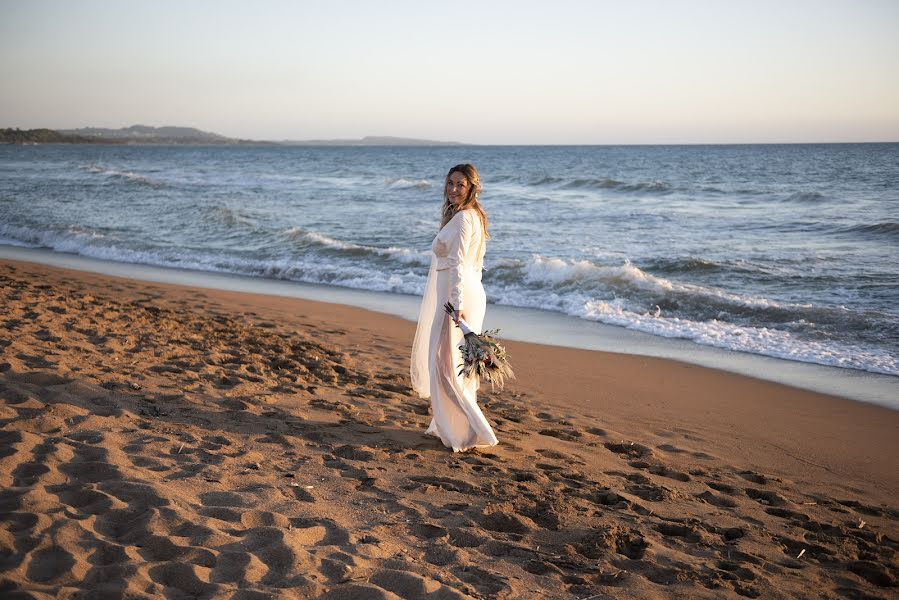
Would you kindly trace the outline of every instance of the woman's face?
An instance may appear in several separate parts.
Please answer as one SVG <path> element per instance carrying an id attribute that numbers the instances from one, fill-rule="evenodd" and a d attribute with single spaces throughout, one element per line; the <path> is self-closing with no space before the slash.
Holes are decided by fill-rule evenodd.
<path id="1" fill-rule="evenodd" d="M 458 206 L 468 197 L 470 183 L 463 173 L 457 171 L 452 173 L 449 177 L 446 184 L 446 193 L 450 203 L 454 206 Z"/>

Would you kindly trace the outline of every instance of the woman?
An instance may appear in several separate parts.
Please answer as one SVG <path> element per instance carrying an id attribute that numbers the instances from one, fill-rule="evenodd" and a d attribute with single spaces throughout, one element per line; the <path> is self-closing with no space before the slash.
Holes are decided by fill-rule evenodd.
<path id="1" fill-rule="evenodd" d="M 478 201 L 481 189 L 479 174 L 472 164 L 460 164 L 450 169 L 445 182 L 441 229 L 433 241 L 431 267 L 422 302 L 412 354 L 411 369 L 413 387 L 420 397 L 431 400 L 432 420 L 426 433 L 439 437 L 445 446 L 457 452 L 472 448 L 497 445 L 498 441 L 477 403 L 476 394 L 479 383 L 477 377 L 464 378 L 458 374 L 462 359 L 458 348 L 463 338 L 461 331 L 454 323 L 463 318 L 474 331 L 480 333 L 486 308 L 486 297 L 481 281 L 481 273 L 488 235 L 486 214 Z M 451 318 L 444 311 L 443 306 L 447 301 L 457 309 Z"/>

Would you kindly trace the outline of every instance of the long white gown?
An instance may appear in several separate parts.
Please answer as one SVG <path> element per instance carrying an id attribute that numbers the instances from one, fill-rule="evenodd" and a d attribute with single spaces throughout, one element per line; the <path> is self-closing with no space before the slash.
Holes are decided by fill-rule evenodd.
<path id="1" fill-rule="evenodd" d="M 465 313 L 466 320 L 474 331 L 481 332 L 486 306 L 486 297 L 481 281 L 485 243 L 483 227 L 475 210 L 463 210 L 458 213 L 442 228 L 433 241 L 431 266 L 421 307 L 411 360 L 412 388 L 423 398 L 431 400 L 432 420 L 426 433 L 439 437 L 445 446 L 457 452 L 472 448 L 497 445 L 498 440 L 477 403 L 476 395 L 479 385 L 477 377 L 465 378 L 457 374 L 462 361 L 459 349 L 463 335 L 443 309 L 444 302 L 449 302 Z"/>

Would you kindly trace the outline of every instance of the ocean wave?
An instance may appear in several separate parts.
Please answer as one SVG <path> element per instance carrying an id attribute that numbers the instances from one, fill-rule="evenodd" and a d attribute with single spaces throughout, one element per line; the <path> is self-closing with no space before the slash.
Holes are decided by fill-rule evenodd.
<path id="1" fill-rule="evenodd" d="M 568 181 L 563 178 L 548 176 L 544 176 L 530 183 L 530 185 L 535 186 L 539 186 L 554 185 Z"/>
<path id="2" fill-rule="evenodd" d="M 488 286 L 491 301 L 498 304 L 559 312 L 575 317 L 621 327 L 661 337 L 685 339 L 703 345 L 785 359 L 894 375 L 899 375 L 899 356 L 880 347 L 864 346 L 826 335 L 816 339 L 809 335 L 810 324 L 801 317 L 806 316 L 812 321 L 823 313 L 831 318 L 837 315 L 827 308 L 796 305 L 794 310 L 777 309 L 789 314 L 790 321 L 779 324 L 756 317 L 745 322 L 731 321 L 732 315 L 722 313 L 705 317 L 695 314 L 680 314 L 664 306 L 646 304 L 622 293 L 607 293 L 605 298 L 597 298 L 594 294 L 557 288 L 540 290 L 495 284 Z M 616 277 L 645 283 L 651 280 L 630 269 L 618 269 Z M 583 277 L 590 272 L 590 268 L 580 265 L 570 270 L 569 277 Z M 851 327 L 850 321 L 858 320 L 841 308 L 835 311 L 844 317 L 843 325 Z M 776 307 L 778 303 L 756 298 L 756 304 Z"/>
<path id="3" fill-rule="evenodd" d="M 310 246 L 335 251 L 349 256 L 362 257 L 370 256 L 385 257 L 406 264 L 424 266 L 430 265 L 430 253 L 411 249 L 391 246 L 385 248 L 366 245 L 336 239 L 321 233 L 313 231 L 308 231 L 299 227 L 294 227 L 283 232 L 288 239 L 301 242 L 306 247 Z"/>
<path id="4" fill-rule="evenodd" d="M 420 180 L 406 178 L 402 178 L 390 179 L 386 179 L 385 182 L 389 187 L 396 189 L 427 189 L 432 187 L 432 183 L 429 181 L 424 179 Z"/>
<path id="5" fill-rule="evenodd" d="M 666 318 L 703 322 L 717 320 L 744 326 L 776 327 L 800 333 L 810 339 L 878 339 L 892 336 L 899 339 L 899 326 L 887 325 L 889 320 L 885 314 L 848 309 L 844 306 L 814 304 L 739 293 L 715 287 L 682 282 L 652 274 L 627 261 L 620 265 L 602 265 L 586 260 L 566 260 L 535 255 L 529 260 L 504 260 L 491 265 L 487 275 L 487 286 L 499 302 L 561 312 L 582 318 L 581 307 L 588 302 L 603 302 L 631 313 L 656 313 Z M 527 304 L 519 304 L 524 298 Z"/>
<path id="6" fill-rule="evenodd" d="M 784 202 L 789 203 L 810 204 L 823 202 L 827 200 L 826 196 L 817 192 L 794 192 L 783 199 Z"/>
<path id="7" fill-rule="evenodd" d="M 680 257 L 682 258 L 659 259 L 645 266 L 648 270 L 667 273 L 717 272 L 731 268 L 720 263 L 710 260 L 693 257 Z"/>
<path id="8" fill-rule="evenodd" d="M 632 184 L 624 184 L 615 188 L 622 191 L 631 192 L 643 192 L 658 193 L 662 194 L 670 192 L 673 188 L 671 184 L 663 181 L 651 181 L 653 182 L 648 182 Z"/>
<path id="9" fill-rule="evenodd" d="M 102 175 L 109 179 L 118 180 L 155 187 L 166 187 L 167 183 L 147 176 L 135 173 L 131 171 L 122 171 L 100 167 L 95 165 L 86 165 L 81 168 L 89 173 Z"/>
<path id="10" fill-rule="evenodd" d="M 356 261 L 343 261 L 337 262 L 323 261 L 320 256 L 303 256 L 261 261 L 253 260 L 218 260 L 219 268 L 225 271 L 254 276 L 306 283 L 332 285 L 363 290 L 418 295 L 422 293 L 427 276 L 409 270 L 399 273 Z"/>
<path id="11" fill-rule="evenodd" d="M 810 339 L 801 332 L 778 327 L 736 323 L 714 318 L 704 319 L 670 315 L 658 306 L 641 309 L 633 306 L 628 299 L 620 297 L 601 300 L 582 293 L 536 293 L 532 290 L 491 287 L 489 289 L 491 301 L 498 304 L 559 312 L 572 316 L 662 337 L 683 339 L 732 351 L 743 352 L 791 360 L 899 376 L 899 357 L 879 347 L 863 346 L 835 339 Z"/>
<path id="12" fill-rule="evenodd" d="M 105 233 L 98 230 L 83 226 L 72 225 L 56 229 L 40 230 L 27 227 L 5 224 L 0 224 L 0 239 L 11 242 L 12 245 L 37 248 L 47 248 L 61 252 L 80 253 L 83 248 L 101 241 L 107 240 L 109 236 Z"/>
<path id="13" fill-rule="evenodd" d="M 745 308 L 761 309 L 782 308 L 787 305 L 768 299 L 731 293 L 726 291 L 687 283 L 679 283 L 647 272 L 627 261 L 620 265 L 598 265 L 588 260 L 567 260 L 559 258 L 549 258 L 534 254 L 528 262 L 507 263 L 497 268 L 503 281 L 508 284 L 523 283 L 535 289 L 553 288 L 557 293 L 576 291 L 605 296 L 618 294 L 627 297 L 634 297 L 633 292 L 642 292 L 641 299 L 683 300 L 696 299 L 706 303 L 713 301 L 715 306 L 723 304 Z"/>
<path id="14" fill-rule="evenodd" d="M 326 261 L 320 254 L 286 255 L 279 257 L 257 258 L 208 252 L 186 251 L 175 248 L 136 248 L 113 242 L 101 233 L 73 228 L 57 231 L 37 231 L 19 227 L 0 225 L 0 240 L 10 241 L 19 246 L 42 248 L 115 262 L 261 277 L 308 283 L 334 285 L 364 290 L 421 295 L 427 274 L 417 273 L 411 268 L 397 273 L 388 267 L 380 268 L 369 261 L 350 260 Z"/>
<path id="15" fill-rule="evenodd" d="M 858 233 L 876 236 L 884 236 L 899 239 L 899 222 L 888 222 L 884 222 L 871 224 L 857 225 L 840 230 L 839 233 Z"/>
<path id="16" fill-rule="evenodd" d="M 608 190 L 632 193 L 666 194 L 673 190 L 673 186 L 669 183 L 664 181 L 657 181 L 630 183 L 612 178 L 576 178 L 570 179 L 549 176 L 545 176 L 530 183 L 533 187 L 553 186 L 559 189 L 570 190 L 590 189 L 595 190 Z"/>
<path id="17" fill-rule="evenodd" d="M 603 179 L 577 178 L 566 182 L 559 187 L 565 189 L 581 189 L 583 188 L 605 190 L 603 189 L 618 189 L 623 190 L 627 188 L 627 184 L 621 181 L 609 178 Z"/>
<path id="18" fill-rule="evenodd" d="M 704 321 L 696 321 L 680 318 L 666 318 L 656 313 L 639 313 L 628 311 L 612 303 L 600 302 L 586 302 L 581 317 L 662 337 L 686 339 L 701 344 L 739 352 L 744 352 L 791 360 L 893 375 L 899 375 L 899 358 L 885 351 L 840 343 L 802 339 L 792 332 L 774 328 L 745 326 L 715 319 Z"/>

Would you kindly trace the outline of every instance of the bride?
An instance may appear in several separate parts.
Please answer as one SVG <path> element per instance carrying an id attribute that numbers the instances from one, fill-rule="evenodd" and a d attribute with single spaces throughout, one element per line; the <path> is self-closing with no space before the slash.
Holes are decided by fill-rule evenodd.
<path id="1" fill-rule="evenodd" d="M 445 181 L 441 228 L 433 241 L 431 266 L 421 306 L 411 359 L 412 388 L 423 398 L 431 400 L 432 420 L 426 433 L 439 437 L 445 446 L 457 452 L 473 448 L 497 445 L 498 441 L 477 403 L 476 394 L 479 384 L 478 377 L 464 378 L 458 374 L 462 359 L 458 347 L 462 341 L 462 331 L 452 323 L 464 319 L 475 332 L 481 331 L 486 308 L 486 296 L 480 279 L 487 240 L 487 216 L 479 201 L 481 189 L 479 174 L 473 165 L 461 164 L 450 168 Z M 451 318 L 442 308 L 447 301 L 457 309 Z"/>

